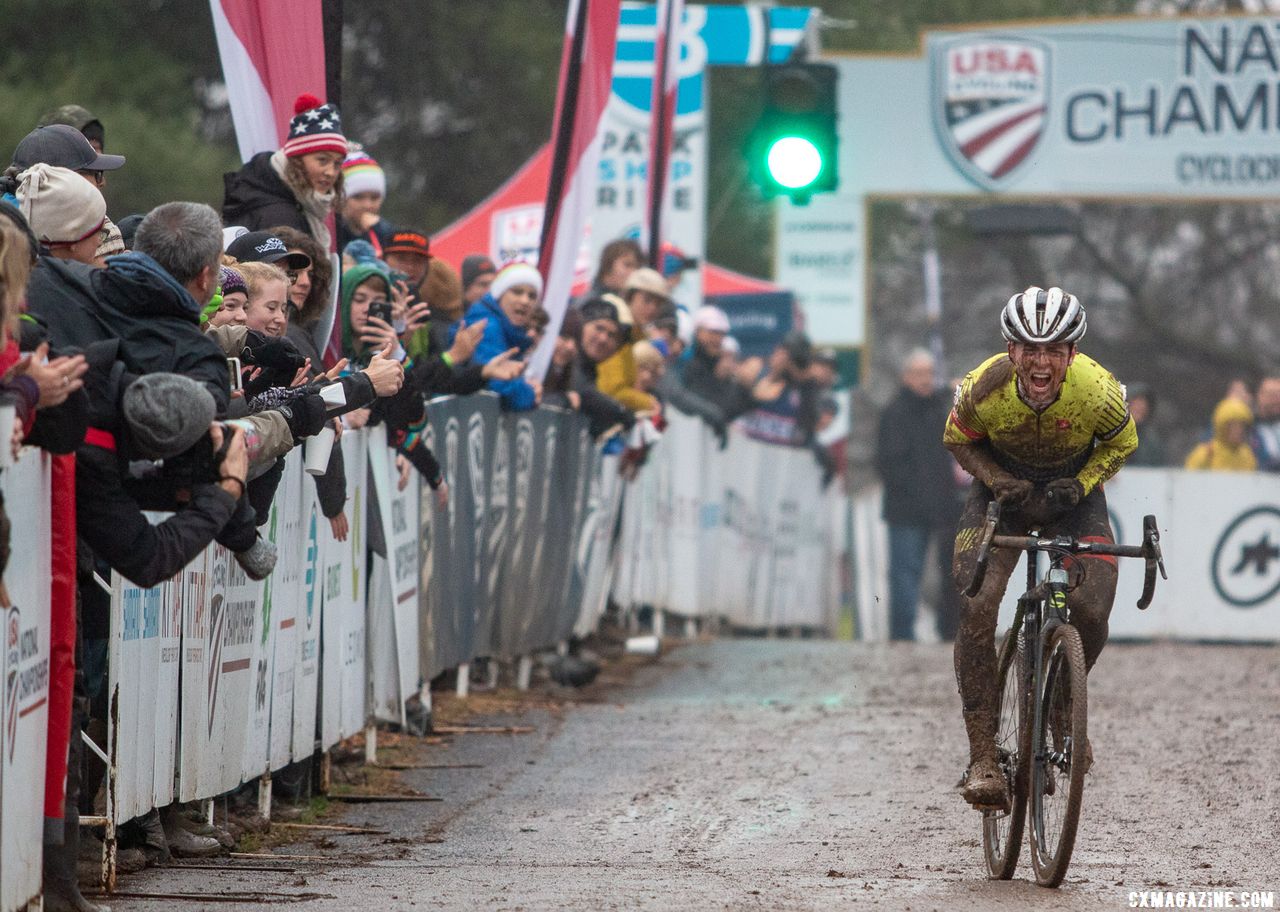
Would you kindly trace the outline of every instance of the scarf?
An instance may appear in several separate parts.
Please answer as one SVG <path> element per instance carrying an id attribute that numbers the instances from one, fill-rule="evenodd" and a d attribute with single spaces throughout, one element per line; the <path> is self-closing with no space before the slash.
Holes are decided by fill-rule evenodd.
<path id="1" fill-rule="evenodd" d="M 331 249 L 332 239 L 325 220 L 333 210 L 337 195 L 335 190 L 324 194 L 319 194 L 309 187 L 301 194 L 289 183 L 286 173 L 288 158 L 282 150 L 277 150 L 271 155 L 270 164 L 280 178 L 294 193 L 304 212 L 313 238 L 326 250 Z"/>

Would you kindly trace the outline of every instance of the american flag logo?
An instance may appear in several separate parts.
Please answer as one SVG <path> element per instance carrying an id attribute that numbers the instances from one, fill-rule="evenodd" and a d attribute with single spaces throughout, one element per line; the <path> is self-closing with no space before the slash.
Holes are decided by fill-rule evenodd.
<path id="1" fill-rule="evenodd" d="M 950 42 L 936 49 L 933 59 L 938 128 L 945 148 L 965 175 L 988 190 L 1005 182 L 1013 172 L 1032 158 L 1032 153 L 1044 133 L 1047 124 L 1050 52 L 1048 46 L 1034 40 L 976 37 Z"/>

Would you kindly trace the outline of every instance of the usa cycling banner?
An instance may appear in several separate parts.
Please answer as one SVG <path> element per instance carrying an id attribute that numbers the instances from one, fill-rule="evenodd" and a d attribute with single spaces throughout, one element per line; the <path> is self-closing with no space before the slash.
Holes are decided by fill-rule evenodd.
<path id="1" fill-rule="evenodd" d="M 39 451 L 29 447 L 15 463 L 0 473 L 0 485 L 8 514 L 25 519 L 12 525 L 11 560 L 3 576 L 9 599 L 0 606 L 3 639 L 0 643 L 0 871 L 0 910 L 22 909 L 41 893 L 42 855 L 50 663 L 50 598 L 51 560 L 49 504 L 51 495 L 49 461 Z"/>
<path id="2" fill-rule="evenodd" d="M 861 346 L 866 340 L 866 200 L 881 195 L 1011 195 L 1037 198 L 1274 199 L 1280 197 L 1280 159 L 1273 145 L 1279 117 L 1274 99 L 1280 56 L 1273 17 L 1267 16 L 1112 18 L 1003 24 L 989 30 L 940 30 L 924 33 L 919 54 L 832 59 L 839 72 L 839 111 L 841 187 L 802 206 L 779 201 L 775 280 L 795 292 L 805 308 L 810 335 L 821 344 Z M 893 155 L 864 155 L 866 136 Z"/>

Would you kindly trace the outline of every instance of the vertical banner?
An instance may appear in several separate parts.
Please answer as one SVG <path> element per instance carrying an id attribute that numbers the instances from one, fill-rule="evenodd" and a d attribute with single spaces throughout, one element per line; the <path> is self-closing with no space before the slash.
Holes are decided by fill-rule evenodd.
<path id="1" fill-rule="evenodd" d="M 594 206 L 601 144 L 598 129 L 609 100 L 619 20 L 620 0 L 570 0 L 552 136 L 553 155 L 540 244 L 539 267 L 544 277 L 543 305 L 551 318 L 543 339 L 530 360 L 532 375 L 539 380 L 545 374 L 573 286 L 575 263 L 587 216 Z"/>
<path id="2" fill-rule="evenodd" d="M 9 515 L 19 519 L 12 524 L 12 559 L 3 576 L 10 601 L 0 607 L 0 619 L 3 623 L 0 656 L 0 872 L 0 909 L 21 909 L 41 892 L 46 758 L 50 672 L 51 536 L 49 506 L 51 494 L 49 462 L 39 450 L 25 447 L 17 463 L 0 473 L 0 486 Z"/>
<path id="3" fill-rule="evenodd" d="M 666 201 L 666 186 L 672 146 L 677 89 L 679 83 L 678 64 L 681 53 L 681 43 L 677 29 L 684 20 L 684 0 L 657 0 L 656 11 L 657 18 L 654 47 L 654 67 L 650 112 L 647 221 L 650 266 L 661 271 L 661 255 L 663 236 L 663 212 Z"/>
<path id="4" fill-rule="evenodd" d="M 278 149 L 283 142 L 298 94 L 326 94 L 325 49 L 321 0 L 273 0 L 268 4 L 255 0 L 210 0 L 217 44 L 242 160 L 247 161 L 256 153 Z"/>
<path id="5" fill-rule="evenodd" d="M 264 593 L 263 618 L 274 630 L 269 683 L 270 721 L 267 769 L 277 769 L 289 763 L 293 755 L 295 700 L 299 646 L 300 619 L 306 621 L 302 577 L 306 541 L 303 484 L 314 486 L 310 476 L 304 476 L 301 450 L 296 449 L 289 454 L 275 498 L 267 531 L 279 550 L 276 568 L 266 582 Z M 311 706 L 312 731 L 314 731 L 314 705 Z M 307 756 L 311 752 L 309 748 L 300 756 Z"/>

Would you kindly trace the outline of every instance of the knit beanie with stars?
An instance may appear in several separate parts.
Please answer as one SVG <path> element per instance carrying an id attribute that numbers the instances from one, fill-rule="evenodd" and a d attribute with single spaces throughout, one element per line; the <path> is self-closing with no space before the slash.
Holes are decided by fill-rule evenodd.
<path id="1" fill-rule="evenodd" d="M 301 94 L 295 102 L 295 114 L 290 123 L 288 137 L 282 148 L 287 157 L 299 157 L 310 153 L 326 151 L 337 153 L 345 157 L 348 150 L 347 140 L 342 134 L 341 120 L 337 107 L 330 103 L 321 103 L 319 99 L 309 94 Z"/>

